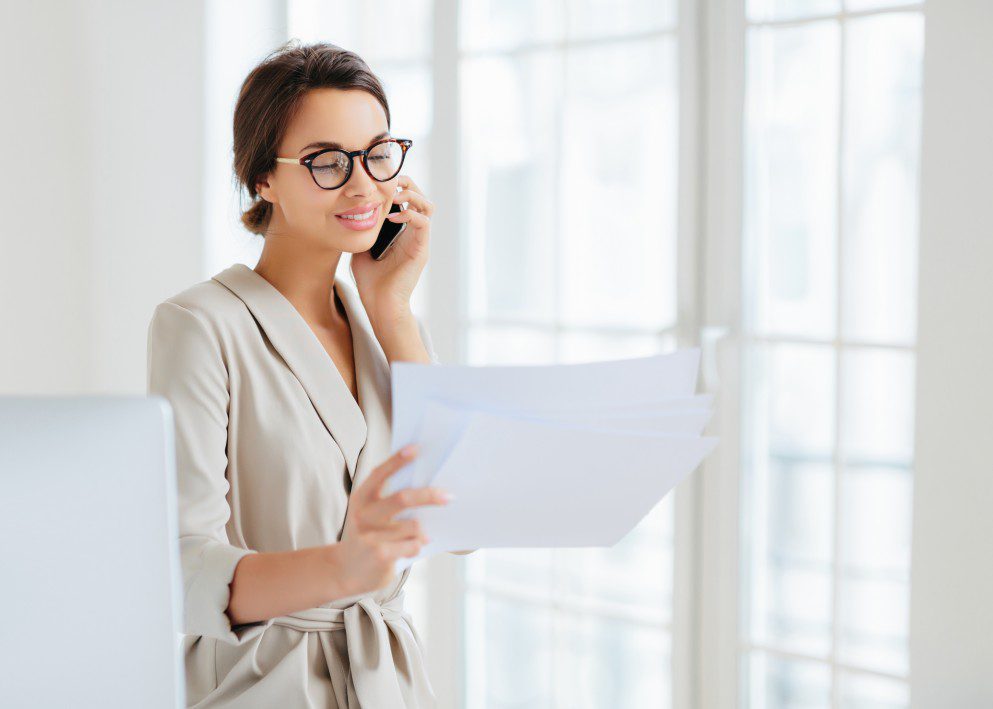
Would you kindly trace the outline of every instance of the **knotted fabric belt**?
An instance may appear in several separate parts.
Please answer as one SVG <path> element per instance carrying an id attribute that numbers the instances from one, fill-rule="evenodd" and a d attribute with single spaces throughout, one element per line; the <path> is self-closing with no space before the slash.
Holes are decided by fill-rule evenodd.
<path id="1" fill-rule="evenodd" d="M 371 597 L 362 598 L 346 608 L 315 607 L 273 618 L 270 622 L 304 632 L 345 630 L 346 636 L 349 673 L 331 639 L 321 638 L 330 673 L 337 687 L 344 688 L 351 682 L 355 690 L 339 697 L 339 705 L 351 707 L 348 697 L 353 694 L 362 709 L 399 709 L 405 707 L 434 707 L 436 701 L 424 666 L 418 641 L 409 616 L 402 608 L 402 596 L 398 593 L 381 604 Z M 390 632 L 395 636 L 404 656 L 400 667 L 394 662 Z M 402 670 L 406 681 L 399 675 Z"/>

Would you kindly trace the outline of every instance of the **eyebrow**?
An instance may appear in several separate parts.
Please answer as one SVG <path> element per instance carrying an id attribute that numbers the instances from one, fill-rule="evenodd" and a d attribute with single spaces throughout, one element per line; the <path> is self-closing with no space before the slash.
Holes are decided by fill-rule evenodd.
<path id="1" fill-rule="evenodd" d="M 344 150 L 343 146 L 339 143 L 332 141 L 316 141 L 310 143 L 299 150 L 298 152 L 302 152 L 312 148 L 325 149 L 335 149 Z M 389 137 L 389 131 L 384 131 L 368 141 L 367 145 L 377 141 L 383 138 Z"/>

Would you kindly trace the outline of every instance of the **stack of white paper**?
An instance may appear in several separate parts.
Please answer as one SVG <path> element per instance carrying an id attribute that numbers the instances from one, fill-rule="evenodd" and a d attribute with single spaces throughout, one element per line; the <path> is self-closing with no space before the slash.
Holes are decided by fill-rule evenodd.
<path id="1" fill-rule="evenodd" d="M 546 366 L 465 366 L 395 362 L 392 366 L 392 450 L 416 441 L 422 450 L 416 459 L 389 479 L 384 495 L 406 487 L 436 486 L 456 495 L 447 505 L 411 508 L 398 516 L 418 518 L 430 541 L 417 556 L 398 560 L 397 573 L 417 560 L 439 552 L 494 547 L 554 547 L 611 546 L 625 536 L 670 490 L 694 470 L 716 446 L 717 438 L 700 435 L 711 415 L 712 394 L 694 394 L 701 352 L 696 347 L 662 355 L 600 362 Z"/>

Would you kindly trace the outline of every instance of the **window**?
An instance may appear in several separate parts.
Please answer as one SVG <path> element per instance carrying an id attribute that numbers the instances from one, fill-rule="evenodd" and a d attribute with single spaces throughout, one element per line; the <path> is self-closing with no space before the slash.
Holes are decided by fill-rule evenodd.
<path id="1" fill-rule="evenodd" d="M 922 8 L 869 0 L 786 2 L 752 0 L 747 6 L 744 144 L 742 335 L 741 704 L 749 707 L 907 706 L 910 547 L 913 446 L 917 201 L 923 26 Z"/>
<path id="2" fill-rule="evenodd" d="M 472 2 L 460 4 L 460 85 L 463 270 L 466 360 L 473 364 L 552 363 L 634 356 L 671 350 L 676 344 L 680 85 L 675 2 Z M 662 707 L 671 705 L 674 527 L 673 496 L 666 497 L 623 542 L 611 549 L 483 550 L 466 558 L 465 589 L 466 705 L 472 708 L 614 706 Z"/>

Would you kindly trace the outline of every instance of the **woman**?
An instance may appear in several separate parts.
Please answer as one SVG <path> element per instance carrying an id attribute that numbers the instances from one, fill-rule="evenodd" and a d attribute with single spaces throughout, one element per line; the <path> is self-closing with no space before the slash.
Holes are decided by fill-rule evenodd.
<path id="1" fill-rule="evenodd" d="M 234 168 L 254 203 L 242 217 L 245 226 L 266 240 L 256 268 L 236 264 L 157 305 L 148 332 L 148 390 L 169 399 L 174 411 L 181 553 L 184 591 L 184 643 L 188 707 L 418 707 L 435 705 L 418 637 L 402 602 L 409 567 L 399 577 L 392 571 L 398 557 L 416 555 L 426 540 L 416 520 L 393 518 L 407 507 L 447 503 L 443 490 L 425 487 L 386 496 L 383 483 L 413 458 L 409 450 L 390 455 L 390 362 L 436 362 L 426 330 L 411 312 L 409 298 L 427 261 L 432 204 L 408 176 L 399 174 L 405 147 L 389 138 L 390 112 L 381 84 L 357 55 L 330 44 L 299 45 L 291 41 L 265 59 L 244 81 L 234 114 Z M 378 263 L 367 253 L 387 218 L 408 225 Z M 349 251 L 355 285 L 335 275 L 339 258 Z M 411 208 L 390 216 L 392 203 L 408 202 Z M 326 152 L 333 147 L 368 155 Z"/>

